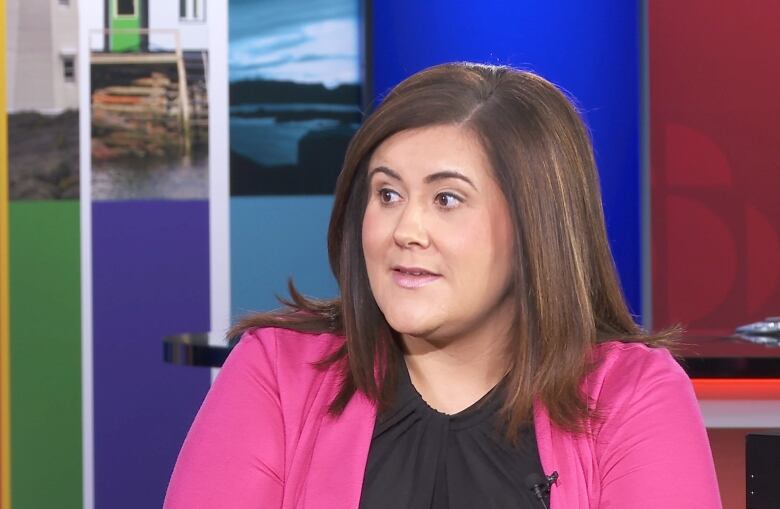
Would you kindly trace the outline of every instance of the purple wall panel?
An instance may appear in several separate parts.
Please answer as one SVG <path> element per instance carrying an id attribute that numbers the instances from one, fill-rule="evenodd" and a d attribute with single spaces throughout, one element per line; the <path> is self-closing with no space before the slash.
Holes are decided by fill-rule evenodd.
<path id="1" fill-rule="evenodd" d="M 160 507 L 175 458 L 189 426 L 210 384 L 209 369 L 168 365 L 162 361 L 162 336 L 172 333 L 209 330 L 209 242 L 207 201 L 127 201 L 127 202 L 93 202 L 93 256 L 95 501 L 98 508 L 127 509 Z"/>

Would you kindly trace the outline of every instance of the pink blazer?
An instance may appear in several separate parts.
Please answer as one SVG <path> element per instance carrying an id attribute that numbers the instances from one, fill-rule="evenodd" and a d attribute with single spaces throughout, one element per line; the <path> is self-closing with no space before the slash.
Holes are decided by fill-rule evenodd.
<path id="1" fill-rule="evenodd" d="M 338 387 L 336 370 L 320 371 L 309 365 L 342 344 L 343 338 L 327 334 L 314 335 L 269 328 L 245 334 L 226 362 L 204 402 L 184 442 L 167 491 L 164 509 L 332 508 L 357 508 L 376 414 L 375 406 L 361 395 L 356 395 L 338 419 L 325 412 Z M 604 417 L 587 436 L 570 434 L 554 426 L 541 404 L 535 407 L 534 423 L 541 462 L 546 472 L 558 471 L 559 478 L 551 493 L 551 509 L 599 508 L 664 509 L 713 509 L 721 506 L 711 452 L 696 399 L 688 377 L 665 349 L 651 349 L 643 345 L 609 342 L 596 347 L 600 365 L 584 381 L 584 390 Z"/>

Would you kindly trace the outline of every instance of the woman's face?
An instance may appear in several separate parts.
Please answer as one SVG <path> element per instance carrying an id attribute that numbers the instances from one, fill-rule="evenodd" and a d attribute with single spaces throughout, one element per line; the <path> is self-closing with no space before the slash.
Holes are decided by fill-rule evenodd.
<path id="1" fill-rule="evenodd" d="M 362 238 L 366 267 L 372 292 L 389 325 L 401 334 L 437 340 L 451 340 L 489 328 L 506 326 L 507 316 L 511 316 L 509 293 L 511 271 L 513 229 L 504 197 L 492 175 L 491 167 L 478 139 L 470 131 L 454 125 L 443 125 L 402 131 L 386 139 L 374 152 L 369 163 L 369 196 L 363 222 Z"/>

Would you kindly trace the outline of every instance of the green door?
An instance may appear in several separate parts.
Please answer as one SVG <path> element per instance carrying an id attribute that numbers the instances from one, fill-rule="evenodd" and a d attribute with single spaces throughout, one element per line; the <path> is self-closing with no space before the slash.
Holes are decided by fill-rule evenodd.
<path id="1" fill-rule="evenodd" d="M 109 0 L 109 27 L 112 31 L 109 34 L 110 46 L 110 51 L 115 52 L 139 52 L 141 49 L 141 35 L 138 29 L 142 28 L 142 15 L 141 10 L 142 6 L 140 0 Z"/>

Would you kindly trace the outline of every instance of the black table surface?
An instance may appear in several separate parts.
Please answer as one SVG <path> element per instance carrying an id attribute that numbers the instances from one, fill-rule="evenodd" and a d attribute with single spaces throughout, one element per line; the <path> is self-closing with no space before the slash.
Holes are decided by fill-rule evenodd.
<path id="1" fill-rule="evenodd" d="M 683 367 L 692 378 L 739 378 L 780 379 L 780 347 L 752 342 L 739 336 L 714 334 L 712 335 L 687 335 L 680 341 L 676 353 Z M 230 352 L 230 346 L 226 345 L 220 336 L 212 332 L 178 334 L 166 336 L 163 341 L 163 361 L 173 364 L 188 366 L 221 367 Z"/>

